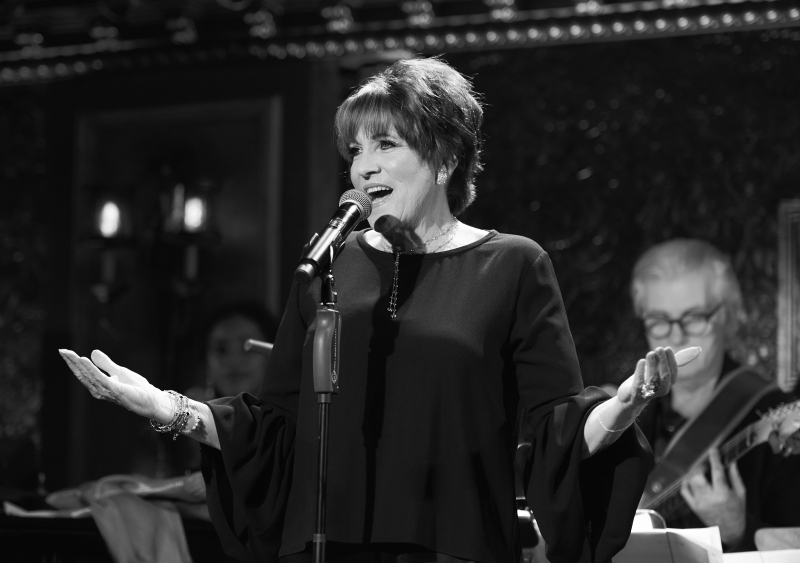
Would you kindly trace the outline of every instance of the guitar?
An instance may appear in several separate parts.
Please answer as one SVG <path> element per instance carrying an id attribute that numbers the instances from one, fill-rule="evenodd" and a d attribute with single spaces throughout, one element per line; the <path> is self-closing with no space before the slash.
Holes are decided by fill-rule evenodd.
<path id="1" fill-rule="evenodd" d="M 733 463 L 760 443 L 769 442 L 775 452 L 782 452 L 785 456 L 800 453 L 800 400 L 770 409 L 761 419 L 747 426 L 725 442 L 719 448 L 721 460 L 726 469 Z M 707 452 L 687 471 L 668 483 L 649 487 L 640 504 L 640 508 L 654 510 L 666 518 L 682 509 L 687 508 L 680 494 L 681 485 L 697 467 L 709 468 Z"/>

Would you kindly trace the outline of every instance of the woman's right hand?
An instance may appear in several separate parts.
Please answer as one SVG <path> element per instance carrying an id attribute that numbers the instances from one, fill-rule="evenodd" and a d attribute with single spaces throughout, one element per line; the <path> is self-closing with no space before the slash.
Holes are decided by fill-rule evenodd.
<path id="1" fill-rule="evenodd" d="M 120 405 L 134 413 L 157 421 L 162 424 L 169 424 L 173 416 L 172 400 L 167 393 L 153 386 L 142 376 L 113 362 L 106 354 L 98 350 L 92 352 L 91 359 L 79 356 L 70 350 L 62 349 L 59 353 L 77 378 L 90 392 L 94 397 Z"/>

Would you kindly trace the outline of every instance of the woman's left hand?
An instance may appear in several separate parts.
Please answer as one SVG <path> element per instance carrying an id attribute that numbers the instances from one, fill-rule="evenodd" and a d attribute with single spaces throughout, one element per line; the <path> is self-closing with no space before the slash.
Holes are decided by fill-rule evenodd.
<path id="1" fill-rule="evenodd" d="M 678 367 L 691 361 L 699 355 L 701 348 L 695 347 L 682 350 L 676 355 L 671 348 L 659 347 L 647 354 L 645 359 L 639 360 L 634 373 L 619 386 L 616 397 L 602 403 L 600 407 L 592 411 L 584 427 L 584 444 L 582 454 L 582 460 L 613 443 L 620 436 L 622 431 L 629 427 L 644 408 L 652 399 L 666 395 L 674 384 L 678 373 Z"/>
<path id="2" fill-rule="evenodd" d="M 677 377 L 678 365 L 675 354 L 670 347 L 663 348 L 659 347 L 647 354 L 645 358 L 638 361 L 634 374 L 622 383 L 618 389 L 617 398 L 625 406 L 631 408 L 642 408 L 651 400 L 668 394 Z"/>

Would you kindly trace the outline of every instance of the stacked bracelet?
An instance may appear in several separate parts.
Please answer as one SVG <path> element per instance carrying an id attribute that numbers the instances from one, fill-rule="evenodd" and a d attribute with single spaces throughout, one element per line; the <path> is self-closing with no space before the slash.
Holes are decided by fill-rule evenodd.
<path id="1" fill-rule="evenodd" d="M 191 407 L 192 413 L 194 417 L 194 422 L 191 428 L 184 428 L 181 432 L 185 434 L 189 434 L 197 430 L 200 424 L 200 417 L 198 413 L 195 408 Z"/>
<path id="2" fill-rule="evenodd" d="M 189 400 L 186 396 L 171 390 L 165 391 L 170 397 L 173 409 L 173 416 L 170 422 L 164 425 L 155 420 L 151 419 L 150 424 L 153 429 L 160 433 L 173 433 L 173 440 L 176 440 L 179 434 L 187 434 L 197 429 L 200 422 L 199 414 L 194 409 L 190 407 Z M 192 415 L 194 416 L 194 424 L 187 431 L 187 424 Z"/>

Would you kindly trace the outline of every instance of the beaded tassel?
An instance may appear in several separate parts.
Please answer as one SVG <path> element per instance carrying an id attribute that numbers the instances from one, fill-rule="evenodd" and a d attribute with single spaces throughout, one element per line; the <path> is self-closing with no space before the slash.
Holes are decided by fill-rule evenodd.
<path id="1" fill-rule="evenodd" d="M 396 310 L 398 290 L 399 266 L 400 253 L 396 251 L 395 256 L 394 276 L 393 281 L 392 292 L 390 298 L 390 304 L 387 310 L 390 314 L 391 319 L 396 319 Z"/>
<path id="2" fill-rule="evenodd" d="M 396 315 L 399 280 L 399 266 L 400 252 L 396 250 L 395 255 L 394 275 L 389 307 L 386 309 L 390 314 L 390 319 L 396 319 Z M 457 219 L 454 216 L 452 221 L 447 228 L 441 231 L 437 235 L 430 239 L 422 242 L 423 253 L 425 247 L 449 232 L 451 233 L 447 240 L 441 244 L 431 252 L 439 252 L 444 248 L 454 239 L 459 224 Z M 391 248 L 387 244 L 386 251 L 391 251 Z M 412 248 L 408 253 L 414 252 Z"/>

